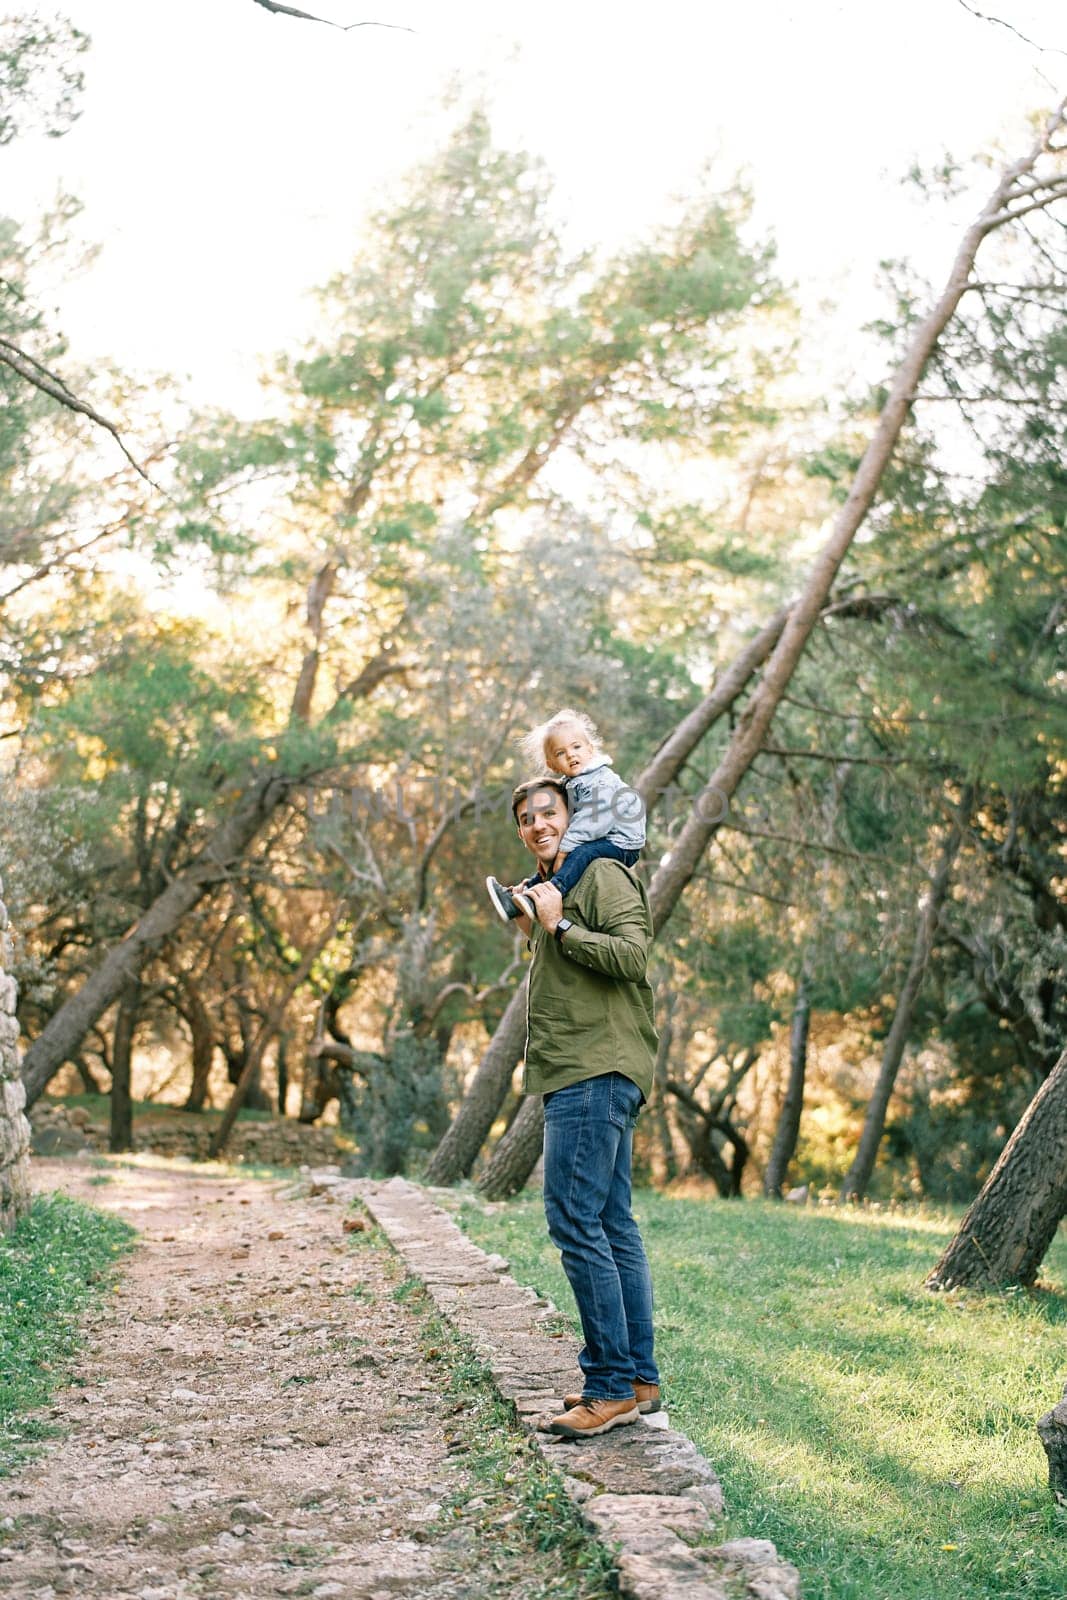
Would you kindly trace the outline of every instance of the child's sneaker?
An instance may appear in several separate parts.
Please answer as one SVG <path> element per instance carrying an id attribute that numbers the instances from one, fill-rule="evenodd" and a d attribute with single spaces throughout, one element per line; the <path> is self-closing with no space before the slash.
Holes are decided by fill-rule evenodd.
<path id="1" fill-rule="evenodd" d="M 494 907 L 501 918 L 505 922 L 516 919 L 524 913 L 534 919 L 536 914 L 530 897 L 520 892 L 513 893 L 499 882 L 495 877 L 489 876 L 486 880 L 486 887 Z"/>
<path id="2" fill-rule="evenodd" d="M 505 922 L 517 918 L 520 914 L 520 910 L 509 890 L 504 886 L 493 876 L 488 876 L 485 881 L 487 890 L 494 907 L 501 918 Z"/>

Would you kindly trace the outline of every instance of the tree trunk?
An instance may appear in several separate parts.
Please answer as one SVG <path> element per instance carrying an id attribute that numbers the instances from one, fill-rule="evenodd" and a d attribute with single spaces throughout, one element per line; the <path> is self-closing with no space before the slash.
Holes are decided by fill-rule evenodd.
<path id="1" fill-rule="evenodd" d="M 926 1283 L 930 1289 L 946 1289 L 962 1286 L 985 1289 L 1032 1285 L 1062 1218 L 1067 1214 L 1067 1049 L 1038 1090 L 952 1240 Z"/>
<path id="2" fill-rule="evenodd" d="M 324 930 L 313 946 L 307 950 L 282 993 L 273 1004 L 247 1049 L 245 1062 L 219 1126 L 209 1144 L 209 1156 L 216 1159 L 225 1147 L 238 1113 L 253 1083 L 257 1082 L 264 1054 L 270 1041 L 279 1030 L 287 1008 L 294 995 L 306 980 L 317 958 L 335 931 L 345 908 L 345 902 L 340 900 Z"/>
<path id="3" fill-rule="evenodd" d="M 670 1183 L 677 1175 L 677 1163 L 666 1102 L 666 1084 L 670 1075 L 670 1059 L 674 1036 L 674 1011 L 676 998 L 670 991 L 660 997 L 659 1043 L 654 1069 L 654 1092 L 649 1109 L 652 1138 L 658 1147 L 662 1167 L 661 1182 Z"/>
<path id="4" fill-rule="evenodd" d="M 522 1058 L 526 1041 L 526 1008 L 528 980 L 525 975 L 513 994 L 451 1124 L 430 1160 L 424 1179 L 430 1185 L 446 1185 L 457 1181 L 468 1174 L 504 1102 L 517 1064 Z"/>
<path id="5" fill-rule="evenodd" d="M 288 1087 L 289 1083 L 288 1064 L 288 1050 L 289 1038 L 287 1033 L 283 1031 L 279 1036 L 277 1044 L 276 1063 L 277 1089 L 277 1105 L 278 1115 L 284 1118 L 286 1114 Z"/>
<path id="6" fill-rule="evenodd" d="M 844 1201 L 863 1199 L 868 1188 L 883 1135 L 888 1107 L 910 1032 L 915 1008 L 949 886 L 951 872 L 973 802 L 974 786 L 967 786 L 962 796 L 953 822 L 944 838 L 936 870 L 920 914 L 912 955 L 885 1046 L 876 1085 L 868 1105 L 856 1155 L 842 1186 L 840 1198 Z"/>
<path id="7" fill-rule="evenodd" d="M 711 1178 L 722 1198 L 741 1198 L 743 1172 L 750 1155 L 749 1145 L 734 1124 L 725 1104 L 731 1093 L 729 1089 L 721 1093 L 710 1107 L 702 1106 L 688 1087 L 669 1078 L 664 1086 L 686 1109 L 688 1125 L 683 1121 L 682 1130 L 693 1159 L 702 1171 Z M 714 1141 L 717 1132 L 733 1149 L 733 1157 L 729 1166 Z M 737 1083 L 754 1062 L 756 1053 L 754 1049 L 748 1052 L 743 1072 L 735 1078 Z"/>
<path id="8" fill-rule="evenodd" d="M 516 1194 L 524 1187 L 542 1152 L 544 1122 L 543 1103 L 541 1095 L 527 1095 L 508 1133 L 497 1146 L 477 1186 L 488 1200 L 500 1200 Z"/>
<path id="9" fill-rule="evenodd" d="M 271 1036 L 266 1022 L 247 1050 L 243 1067 L 224 1112 L 218 1128 L 209 1142 L 208 1152 L 210 1159 L 217 1159 L 227 1143 L 239 1111 L 244 1103 L 253 1081 L 257 1079 L 263 1055 Z"/>
<path id="10" fill-rule="evenodd" d="M 103 1085 L 95 1077 L 88 1062 L 80 1051 L 73 1062 L 83 1087 L 84 1092 L 88 1094 L 97 1095 L 104 1093 Z"/>
<path id="11" fill-rule="evenodd" d="M 113 1154 L 133 1149 L 131 1081 L 133 1047 L 141 1002 L 141 985 L 137 977 L 130 977 L 123 986 L 116 1018 L 112 1050 L 112 1078 L 110 1096 L 109 1149 Z"/>
<path id="12" fill-rule="evenodd" d="M 500 1111 L 525 1046 L 527 981 L 525 977 L 510 1000 L 450 1127 L 431 1158 L 425 1177 L 428 1184 L 449 1185 L 468 1175 Z M 680 722 L 656 752 L 634 785 L 650 813 L 680 773 L 685 762 L 716 721 L 730 709 L 760 666 L 766 660 L 782 632 L 789 611 L 781 609 L 738 654 L 733 663 L 719 677 L 712 692 Z"/>
<path id="13" fill-rule="evenodd" d="M 790 1061 L 788 1085 L 781 1109 L 772 1149 L 764 1177 L 764 1193 L 768 1198 L 780 1199 L 788 1168 L 795 1154 L 799 1134 L 805 1085 L 810 1016 L 809 980 L 810 976 L 810 947 L 805 952 L 797 988 L 790 1032 Z"/>
<path id="14" fill-rule="evenodd" d="M 30 1202 L 30 1127 L 23 1112 L 25 1092 L 21 1077 L 18 1041 L 19 1031 L 16 1015 L 17 990 L 14 979 L 5 970 L 12 960 L 12 940 L 7 932 L 8 918 L 2 898 L 2 881 L 0 881 L 0 1233 L 9 1231 L 28 1209 Z"/>
<path id="15" fill-rule="evenodd" d="M 186 976 L 182 984 L 187 1002 L 186 1018 L 190 1027 L 192 1046 L 192 1080 L 184 1110 L 201 1113 L 206 1102 L 211 1068 L 214 1056 L 215 1040 L 211 1017 L 204 1003 L 198 983 Z"/>

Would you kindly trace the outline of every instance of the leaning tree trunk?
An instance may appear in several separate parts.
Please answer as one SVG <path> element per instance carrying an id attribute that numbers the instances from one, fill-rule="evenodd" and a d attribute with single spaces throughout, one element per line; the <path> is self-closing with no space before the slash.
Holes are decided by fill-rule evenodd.
<path id="1" fill-rule="evenodd" d="M 1036 178 L 1033 170 L 1065 123 L 1066 100 L 1060 104 L 1030 152 L 1005 171 L 984 208 L 964 234 L 943 291 L 914 334 L 895 375 L 873 435 L 827 541 L 814 560 L 801 595 L 791 609 L 781 637 L 719 765 L 694 803 L 693 812 L 650 884 L 650 899 L 657 928 L 666 921 L 697 869 L 705 850 L 724 820 L 731 798 L 762 746 L 776 710 L 790 682 L 840 566 L 870 508 L 906 420 L 925 369 L 941 335 L 973 281 L 971 274 L 980 245 L 990 233 L 1019 216 L 1067 195 L 1067 176 L 1057 170 L 1048 178 Z"/>
<path id="2" fill-rule="evenodd" d="M 948 1289 L 961 1286 L 983 1289 L 1032 1285 L 1067 1209 L 1067 1049 L 1038 1090 L 953 1239 L 926 1282 L 930 1289 Z"/>
<path id="3" fill-rule="evenodd" d="M 810 1019 L 810 949 L 805 951 L 796 993 L 790 1033 L 790 1060 L 788 1084 L 764 1178 L 764 1194 L 769 1198 L 780 1199 L 788 1168 L 795 1154 L 800 1128 L 805 1083 Z"/>
<path id="4" fill-rule="evenodd" d="M 499 1113 L 512 1080 L 515 1067 L 522 1057 L 526 1040 L 526 1009 L 528 977 L 524 976 L 513 994 L 448 1130 L 435 1151 L 426 1169 L 425 1182 L 434 1185 L 446 1185 L 457 1181 L 468 1174 Z"/>
<path id="5" fill-rule="evenodd" d="M 725 819 L 731 799 L 762 746 L 775 713 L 795 671 L 842 562 L 870 508 L 906 420 L 927 363 L 967 289 L 979 247 L 988 234 L 1021 215 L 1067 196 L 1067 176 L 1035 177 L 1035 167 L 1065 123 L 1066 100 L 1059 105 L 1030 151 L 1005 171 L 981 213 L 964 233 L 943 291 L 916 330 L 895 375 L 872 438 L 859 465 L 846 500 L 795 604 L 790 607 L 781 635 L 715 772 L 695 799 L 690 816 L 652 880 L 649 895 L 655 927 L 661 930 L 696 871 L 706 850 Z"/>
<path id="6" fill-rule="evenodd" d="M 478 1184 L 479 1188 L 488 1200 L 500 1200 L 518 1193 L 528 1180 L 542 1152 L 544 1123 L 543 1100 L 540 1094 L 529 1094 L 525 1099 L 507 1134 L 497 1146 Z"/>
<path id="7" fill-rule="evenodd" d="M 198 983 L 187 975 L 182 983 L 187 1003 L 186 1018 L 190 1027 L 192 1079 L 184 1110 L 201 1113 L 206 1102 L 215 1046 L 214 1030 L 210 1014 L 204 1002 Z"/>
<path id="8" fill-rule="evenodd" d="M 912 955 L 885 1046 L 877 1081 L 868 1106 L 857 1151 L 841 1190 L 841 1201 L 858 1200 L 865 1196 L 875 1166 L 878 1150 L 883 1136 L 888 1108 L 911 1029 L 914 1012 L 948 890 L 952 867 L 958 852 L 973 800 L 974 786 L 966 786 L 953 821 L 944 838 L 936 870 L 920 914 Z"/>
<path id="9" fill-rule="evenodd" d="M 524 978 L 512 997 L 450 1127 L 428 1165 L 424 1180 L 433 1185 L 449 1185 L 468 1175 L 504 1103 L 515 1067 L 522 1058 L 526 1040 L 526 1007 L 528 980 Z M 748 642 L 728 668 L 717 679 L 713 691 L 671 731 L 634 785 L 649 813 L 675 781 L 688 758 L 717 720 L 731 708 L 754 674 L 769 655 L 782 632 L 788 612 L 783 608 Z"/>
<path id="10" fill-rule="evenodd" d="M 217 1159 L 226 1145 L 240 1109 L 245 1102 L 251 1085 L 257 1081 L 267 1047 L 279 1030 L 287 1008 L 293 997 L 306 980 L 314 964 L 336 929 L 345 908 L 345 902 L 341 899 L 317 940 L 306 952 L 280 995 L 271 1006 L 259 1029 L 249 1043 L 244 1064 L 217 1129 L 209 1143 L 209 1157 Z"/>
<path id="11" fill-rule="evenodd" d="M 2 898 L 2 881 L 0 881 L 0 1232 L 8 1231 L 28 1208 L 30 1197 L 29 1151 L 31 1130 L 24 1114 L 25 1092 L 21 1078 L 18 1042 L 19 1030 L 15 1014 L 17 994 L 14 978 L 5 970 L 13 960 L 12 941 L 7 931 L 8 917 Z"/>
<path id="12" fill-rule="evenodd" d="M 113 1154 L 132 1150 L 132 1096 L 131 1087 L 133 1046 L 141 1000 L 141 985 L 138 978 L 130 977 L 123 987 L 116 1018 L 112 1050 L 112 1080 L 110 1094 L 109 1149 Z"/>

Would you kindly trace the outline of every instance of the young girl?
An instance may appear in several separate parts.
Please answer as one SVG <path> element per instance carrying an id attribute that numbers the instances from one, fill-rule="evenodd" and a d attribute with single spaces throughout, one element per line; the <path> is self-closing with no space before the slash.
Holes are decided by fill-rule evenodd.
<path id="1" fill-rule="evenodd" d="M 536 874 L 511 891 L 491 876 L 486 879 L 486 888 L 498 913 L 505 922 L 524 913 L 536 917 L 532 897 L 525 892 L 529 885 L 550 881 L 564 898 L 592 860 L 606 856 L 633 867 L 645 842 L 645 814 L 642 799 L 613 769 L 611 758 L 602 750 L 596 726 L 585 713 L 567 708 L 527 734 L 521 744 L 530 766 L 537 766 L 563 780 L 567 793 L 571 819 L 560 844 L 561 863 L 547 881 Z"/>

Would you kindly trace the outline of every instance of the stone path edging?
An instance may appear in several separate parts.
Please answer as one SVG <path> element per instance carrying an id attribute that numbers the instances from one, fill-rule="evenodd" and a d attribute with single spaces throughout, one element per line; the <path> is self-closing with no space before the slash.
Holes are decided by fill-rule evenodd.
<path id="1" fill-rule="evenodd" d="M 470 1341 L 547 1462 L 563 1475 L 566 1490 L 597 1537 L 614 1550 L 621 1595 L 640 1600 L 800 1600 L 799 1575 L 769 1541 L 741 1538 L 713 1547 L 686 1542 L 706 1534 L 725 1513 L 721 1487 L 713 1468 L 685 1435 L 654 1419 L 578 1444 L 536 1431 L 537 1420 L 558 1410 L 562 1396 L 579 1378 L 574 1341 L 548 1336 L 543 1326 L 555 1308 L 509 1276 L 507 1262 L 478 1248 L 424 1192 L 399 1177 L 383 1183 L 314 1176 L 325 1185 L 361 1198 L 407 1266 L 424 1284 L 439 1312 Z"/>

